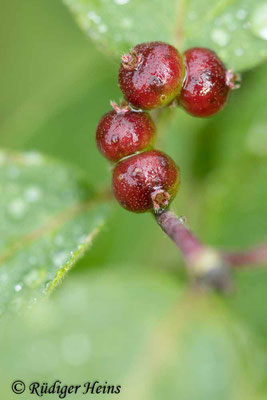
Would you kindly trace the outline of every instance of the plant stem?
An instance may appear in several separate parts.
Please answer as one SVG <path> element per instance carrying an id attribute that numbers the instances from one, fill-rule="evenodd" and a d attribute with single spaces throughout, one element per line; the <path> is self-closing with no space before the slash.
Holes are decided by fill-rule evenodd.
<path id="1" fill-rule="evenodd" d="M 254 248 L 249 249 L 249 250 L 237 252 L 227 252 L 223 254 L 224 259 L 234 268 L 241 268 L 249 265 L 256 266 L 263 265 L 267 266 L 267 243 L 263 243 L 263 244 Z"/>
<path id="2" fill-rule="evenodd" d="M 267 244 L 258 247 L 247 251 L 234 253 L 235 252 L 222 252 L 204 244 L 193 235 L 185 225 L 183 219 L 178 217 L 172 211 L 165 211 L 156 216 L 156 220 L 162 229 L 175 243 L 182 253 L 190 275 L 198 284 L 224 291 L 229 291 L 232 287 L 232 281 L 230 271 L 230 267 L 239 267 L 245 264 L 258 264 L 267 263 Z"/>

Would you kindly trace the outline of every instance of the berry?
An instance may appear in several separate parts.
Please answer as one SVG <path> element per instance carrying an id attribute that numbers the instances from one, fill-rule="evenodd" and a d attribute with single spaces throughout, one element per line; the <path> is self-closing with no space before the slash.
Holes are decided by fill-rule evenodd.
<path id="1" fill-rule="evenodd" d="M 185 59 L 186 75 L 178 102 L 187 112 L 195 116 L 202 117 L 206 117 L 216 113 L 223 108 L 226 103 L 230 89 L 237 87 L 235 81 L 239 78 L 230 70 L 228 71 L 218 56 L 211 50 L 204 48 L 193 48 L 185 51 L 184 55 Z"/>
<path id="2" fill-rule="evenodd" d="M 130 53 L 122 56 L 122 60 L 119 72 L 119 85 L 127 101 L 131 103 L 134 107 L 147 110 L 163 106 L 171 102 L 180 92 L 184 75 L 184 69 L 182 57 L 176 49 L 172 46 L 162 42 L 151 42 L 137 45 Z"/>
<path id="3" fill-rule="evenodd" d="M 119 162 L 116 166 L 113 172 L 113 191 L 116 198 L 121 205 L 128 210 L 136 212 L 144 212 L 149 210 L 153 210 L 158 213 L 166 209 L 176 194 L 179 186 L 179 170 L 172 159 L 164 153 L 156 150 L 151 150 L 133 156 Z"/>
<path id="4" fill-rule="evenodd" d="M 112 161 L 118 161 L 122 158 L 147 148 L 153 143 L 155 134 L 155 126 L 149 114 L 142 112 L 137 112 L 131 111 L 129 107 L 119 107 L 114 103 L 112 103 L 114 110 L 107 113 L 103 116 L 97 128 L 96 137 L 97 145 L 100 152 L 108 159 Z"/>

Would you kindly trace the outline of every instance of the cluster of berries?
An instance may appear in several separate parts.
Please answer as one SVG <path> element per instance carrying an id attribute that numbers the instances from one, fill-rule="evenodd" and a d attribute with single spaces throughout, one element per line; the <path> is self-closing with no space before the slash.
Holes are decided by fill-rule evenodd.
<path id="1" fill-rule="evenodd" d="M 126 101 L 119 106 L 112 102 L 113 110 L 103 116 L 97 128 L 96 139 L 99 150 L 107 159 L 113 162 L 118 162 L 113 171 L 113 191 L 116 198 L 122 206 L 131 211 L 142 212 L 150 210 L 159 213 L 166 209 L 177 192 L 179 184 L 179 169 L 171 158 L 163 152 L 152 149 L 155 137 L 155 126 L 150 116 L 146 111 L 167 105 L 174 102 L 181 106 L 190 114 L 200 117 L 206 117 L 216 113 L 225 105 L 230 89 L 237 87 L 237 77 L 231 70 L 227 70 L 222 62 L 213 51 L 203 48 L 193 48 L 186 51 L 183 56 L 171 45 L 161 42 L 151 42 L 137 45 L 129 54 L 123 55 L 119 72 L 119 85 Z"/>

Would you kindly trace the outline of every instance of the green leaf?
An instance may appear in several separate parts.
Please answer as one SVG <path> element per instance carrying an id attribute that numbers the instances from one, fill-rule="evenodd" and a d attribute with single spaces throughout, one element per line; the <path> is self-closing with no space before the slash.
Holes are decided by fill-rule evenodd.
<path id="1" fill-rule="evenodd" d="M 194 46 L 204 46 L 216 50 L 229 67 L 240 71 L 253 67 L 267 58 L 267 4 L 265 0 L 219 0 L 212 2 L 208 0 L 170 0 L 166 1 L 158 0 L 145 1 L 141 0 L 62 0 L 73 11 L 80 25 L 92 39 L 96 40 L 103 46 L 117 55 L 119 55 L 138 43 L 147 41 L 160 40 L 171 43 L 182 49 Z"/>
<path id="2" fill-rule="evenodd" d="M 121 385 L 121 393 L 119 397 L 123 400 L 142 399 L 150 400 L 175 399 L 206 400 L 258 399 L 259 386 L 264 378 L 264 361 L 265 353 L 258 345 L 256 340 L 217 297 L 212 295 L 197 295 L 185 289 L 174 280 L 163 273 L 136 273 L 137 266 L 132 264 L 132 269 L 125 274 L 121 271 L 85 273 L 82 277 L 72 276 L 49 301 L 32 309 L 30 313 L 8 321 L 1 320 L 6 329 L 0 329 L 1 372 L 0 381 L 3 398 L 8 400 L 12 395 L 9 382 L 21 378 L 27 386 L 34 380 L 51 384 L 58 378 L 67 385 L 98 381 L 102 386 L 106 381 L 110 385 Z M 28 388 L 21 397 L 23 400 L 29 398 Z M 108 395 L 100 393 L 97 397 L 104 400 Z M 79 392 L 75 397 L 81 400 L 84 396 Z M 15 328 L 20 325 L 20 332 Z"/>
<path id="3" fill-rule="evenodd" d="M 46 159 L 39 153 L 18 153 L 0 152 L 0 188 L 1 192 L 0 207 L 0 307 L 1 314 L 8 309 L 16 309 L 26 304 L 32 303 L 55 288 L 68 271 L 85 252 L 89 248 L 94 237 L 101 230 L 107 215 L 108 207 L 98 193 L 87 184 L 86 180 L 71 169 L 57 162 Z"/>

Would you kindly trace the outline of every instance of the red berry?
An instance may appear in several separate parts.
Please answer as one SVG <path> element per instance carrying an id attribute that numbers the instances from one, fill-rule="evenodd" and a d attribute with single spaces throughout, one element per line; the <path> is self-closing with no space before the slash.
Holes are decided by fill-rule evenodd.
<path id="1" fill-rule="evenodd" d="M 148 110 L 163 106 L 169 103 L 179 94 L 184 76 L 184 69 L 182 57 L 176 49 L 172 46 L 162 42 L 151 42 L 137 45 L 129 54 L 122 56 L 122 61 L 119 72 L 119 85 L 125 97 L 134 107 Z"/>
<path id="2" fill-rule="evenodd" d="M 153 144 L 155 133 L 155 126 L 149 114 L 144 112 L 135 112 L 130 110 L 129 107 L 119 107 L 112 103 L 114 110 L 107 113 L 103 116 L 97 128 L 96 139 L 99 150 L 106 158 L 112 161 L 117 161 L 138 151 L 144 150 L 144 149 Z"/>
<path id="3" fill-rule="evenodd" d="M 184 54 L 185 59 L 186 75 L 178 102 L 189 113 L 195 116 L 202 117 L 206 117 L 216 113 L 223 108 L 226 103 L 230 89 L 235 87 L 235 80 L 237 77 L 232 71 L 228 71 L 218 56 L 211 50 L 204 48 L 193 48 L 186 51 Z"/>
<path id="4" fill-rule="evenodd" d="M 171 158 L 164 153 L 156 150 L 150 150 L 130 157 L 118 163 L 113 172 L 113 191 L 116 198 L 121 205 L 128 210 L 136 212 L 144 212 L 149 210 L 153 210 L 158 213 L 168 207 L 170 203 L 175 196 L 177 192 L 179 184 L 179 170 Z"/>

